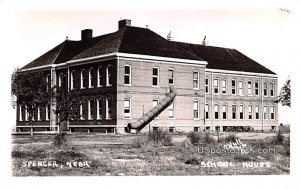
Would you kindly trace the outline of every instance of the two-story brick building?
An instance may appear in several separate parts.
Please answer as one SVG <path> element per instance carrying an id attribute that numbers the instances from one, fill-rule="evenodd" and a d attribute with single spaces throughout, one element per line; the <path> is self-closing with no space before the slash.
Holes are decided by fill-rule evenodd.
<path id="1" fill-rule="evenodd" d="M 84 96 L 95 96 L 84 105 L 79 105 L 82 116 L 79 120 L 68 122 L 67 130 L 74 131 L 105 132 L 115 132 L 122 133 L 126 131 L 129 123 L 134 123 L 144 116 L 148 116 L 149 110 L 157 110 L 154 117 L 150 116 L 142 131 L 147 131 L 158 127 L 171 131 L 200 131 L 207 130 L 214 131 L 218 125 L 222 131 L 234 126 L 250 126 L 260 130 L 275 130 L 278 123 L 278 108 L 274 101 L 277 95 L 277 75 L 268 69 L 234 49 L 225 48 L 171 41 L 164 38 L 146 28 L 133 27 L 130 20 L 120 20 L 117 32 L 96 37 L 92 37 L 92 30 L 88 29 L 82 31 L 82 37 L 80 41 L 66 40 L 54 48 L 22 68 L 21 72 L 32 72 L 36 70 L 46 70 L 49 85 L 57 85 L 61 88 L 70 91 L 74 91 Z M 57 130 L 55 115 L 53 113 L 54 106 L 50 105 L 45 108 L 36 108 L 34 125 L 36 130 Z M 17 130 L 26 131 L 29 126 L 25 105 L 18 105 L 17 114 Z M 176 90 L 176 96 L 166 102 L 165 98 L 170 94 L 170 88 Z M 165 107 L 159 106 L 162 102 L 167 103 Z"/>

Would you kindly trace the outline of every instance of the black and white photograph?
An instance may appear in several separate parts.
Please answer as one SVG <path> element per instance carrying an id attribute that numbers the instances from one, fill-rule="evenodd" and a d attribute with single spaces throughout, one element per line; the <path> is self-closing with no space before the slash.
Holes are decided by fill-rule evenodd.
<path id="1" fill-rule="evenodd" d="M 94 178 L 101 180 L 120 181 L 139 181 L 138 176 L 145 176 L 149 181 L 158 180 L 201 181 L 208 178 L 212 183 L 217 180 L 234 181 L 241 177 L 247 181 L 258 179 L 273 181 L 272 187 L 278 187 L 296 188 L 295 184 L 284 183 L 294 180 L 292 156 L 297 154 L 297 147 L 291 139 L 297 139 L 297 126 L 292 125 L 295 112 L 291 105 L 291 86 L 293 86 L 293 98 L 297 78 L 292 71 L 299 59 L 297 46 L 299 14 L 299 1 L 277 1 L 272 4 L 262 1 L 262 8 L 256 8 L 253 4 L 232 8 L 223 2 L 221 7 L 215 4 L 193 6 L 172 8 L 167 7 L 171 2 L 162 3 L 166 8 L 149 3 L 148 9 L 138 7 L 130 8 L 129 1 L 126 7 L 115 8 L 110 4 L 100 8 L 94 0 L 88 9 L 85 1 L 61 8 L 52 7 L 50 2 L 36 6 L 23 3 L 9 3 L 5 0 L 0 3 L 9 8 L 1 14 L 1 22 L 8 18 L 9 22 L 3 29 L 3 44 L 9 44 L 4 47 L 5 73 L 2 77 L 8 95 L 0 100 L 6 103 L 2 107 L 4 123 L 7 154 L 10 179 L 16 180 L 50 180 L 73 177 L 78 180 Z"/>

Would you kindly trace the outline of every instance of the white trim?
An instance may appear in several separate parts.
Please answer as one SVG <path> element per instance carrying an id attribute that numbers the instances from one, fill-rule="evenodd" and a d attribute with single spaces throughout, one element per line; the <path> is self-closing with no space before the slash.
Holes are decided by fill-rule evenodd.
<path id="1" fill-rule="evenodd" d="M 205 78 L 205 94 L 210 94 L 210 89 L 209 82 L 209 78 L 207 75 Z M 207 93 L 206 91 L 206 86 L 208 89 Z M 208 82 L 208 84 L 206 84 L 206 79 Z"/>
<path id="2" fill-rule="evenodd" d="M 102 74 L 103 67 L 102 66 L 98 66 L 97 73 L 97 87 L 102 87 L 104 86 L 100 84 L 103 83 L 103 72 Z M 99 78 L 101 75 L 101 80 L 99 80 Z"/>
<path id="3" fill-rule="evenodd" d="M 235 95 L 236 97 L 237 93 L 237 80 L 235 79 L 231 79 L 231 95 Z M 232 81 L 235 81 L 235 87 L 234 85 L 235 94 L 232 93 L 233 88 Z"/>
<path id="4" fill-rule="evenodd" d="M 199 100 L 194 100 L 193 103 L 193 120 L 199 120 L 200 118 L 200 105 Z M 198 113 L 197 115 L 198 115 L 195 119 L 194 115 L 195 117 L 194 112 L 195 111 L 199 112 Z M 194 105 L 196 102 L 197 106 L 197 110 L 194 109 Z"/>
<path id="5" fill-rule="evenodd" d="M 222 79 L 221 82 L 221 86 L 220 84 L 221 88 L 221 93 L 219 94 L 225 95 L 229 94 L 227 92 L 227 79 Z M 223 81 L 225 81 L 225 93 L 223 93 L 223 89 L 224 85 L 223 87 Z"/>
<path id="6" fill-rule="evenodd" d="M 174 58 L 166 57 L 156 56 L 144 55 L 136 54 L 120 53 L 116 53 L 117 56 L 121 58 L 134 58 L 148 60 L 163 61 L 168 62 L 185 63 L 195 64 L 206 65 L 208 64 L 207 61 L 192 60 L 186 59 Z"/>
<path id="7" fill-rule="evenodd" d="M 127 64 L 125 65 L 124 65 L 124 86 L 132 86 L 132 85 L 131 77 L 132 79 L 131 75 L 132 75 L 131 69 L 131 65 Z M 129 84 L 125 84 L 125 76 L 129 76 Z M 125 70 L 126 67 L 129 67 L 129 74 L 126 74 L 125 72 L 126 68 Z"/>
<path id="8" fill-rule="evenodd" d="M 254 119 L 253 110 L 253 105 L 249 104 L 248 106 L 248 118 L 247 119 L 249 120 L 253 120 Z M 250 119 L 249 117 L 250 116 L 249 112 L 250 114 L 249 109 L 251 106 L 251 117 L 253 118 Z"/>
<path id="9" fill-rule="evenodd" d="M 231 109 L 231 120 L 237 120 L 237 105 L 236 104 L 232 104 Z M 233 118 L 233 112 L 234 114 L 233 110 L 233 106 L 235 106 L 235 118 Z"/>
<path id="10" fill-rule="evenodd" d="M 219 78 L 215 78 L 214 77 L 212 86 L 213 88 L 213 94 L 219 94 L 220 94 L 220 92 L 219 85 L 220 87 L 219 82 Z M 217 88 L 218 92 L 216 93 L 215 90 L 215 80 L 217 80 Z"/>
<path id="11" fill-rule="evenodd" d="M 253 96 L 253 85 L 252 80 L 248 80 L 247 85 L 247 95 L 249 96 Z M 250 90 L 251 94 L 249 94 L 249 93 L 249 81 L 251 86 L 251 92 Z"/>
<path id="12" fill-rule="evenodd" d="M 131 119 L 131 107 L 132 109 L 131 103 L 131 101 L 132 103 L 131 98 L 125 98 L 124 101 L 124 110 L 123 108 L 124 117 L 125 121 L 127 119 Z M 128 115 L 129 117 L 126 116 L 125 111 L 125 102 L 128 101 L 129 101 L 129 114 Z"/>
<path id="13" fill-rule="evenodd" d="M 80 74 L 80 89 L 85 89 L 84 82 L 85 78 L 84 77 L 84 73 L 85 69 L 83 69 L 85 68 L 81 69 Z"/>
<path id="14" fill-rule="evenodd" d="M 112 104 L 111 96 L 110 98 L 106 98 L 105 101 L 106 117 L 105 115 L 106 120 L 111 120 L 112 119 L 112 115 L 109 116 L 111 117 L 108 117 L 109 113 L 108 105 L 109 101 L 108 99 L 110 99 L 111 102 L 110 103 Z M 110 110 L 111 112 L 111 108 L 110 106 Z"/>
<path id="15" fill-rule="evenodd" d="M 220 120 L 220 107 L 218 103 L 217 103 L 215 104 L 214 105 L 214 110 L 213 108 L 214 112 L 213 110 L 214 115 L 214 120 Z M 215 108 L 217 107 L 218 109 L 218 111 L 216 112 Z M 215 117 L 217 115 L 215 114 L 218 113 L 218 118 Z"/>
<path id="16" fill-rule="evenodd" d="M 274 82 L 270 82 L 270 83 L 273 87 L 272 89 L 270 86 L 270 91 L 269 94 L 270 92 L 270 97 L 274 97 L 275 95 L 275 86 Z M 271 95 L 271 91 L 273 90 L 273 95 Z"/>
<path id="17" fill-rule="evenodd" d="M 22 105 L 19 105 L 19 121 L 23 121 L 22 112 Z"/>
<path id="18" fill-rule="evenodd" d="M 220 74 L 230 75 L 234 75 L 238 76 L 247 75 L 247 77 L 259 77 L 264 76 L 262 77 L 278 78 L 278 75 L 276 74 L 257 73 L 253 72 L 236 71 L 228 70 L 214 69 L 210 69 L 208 68 L 204 71 L 208 72 L 212 72 Z"/>
<path id="19" fill-rule="evenodd" d="M 88 100 L 88 120 L 93 120 L 94 118 L 92 118 L 92 116 L 90 112 L 91 112 L 92 109 L 93 112 L 93 117 L 94 117 L 93 103 L 91 106 L 91 101 L 94 101 L 92 100 Z"/>
<path id="20" fill-rule="evenodd" d="M 239 94 L 237 95 L 241 96 L 244 96 L 244 81 L 242 80 L 240 80 L 238 84 L 238 88 Z M 240 85 L 241 83 L 241 87 Z M 241 90 L 241 91 L 240 92 L 240 90 Z"/>
<path id="21" fill-rule="evenodd" d="M 97 113 L 97 118 L 96 116 L 97 120 L 102 120 L 103 118 L 103 103 L 102 99 L 97 99 L 97 111 L 96 109 Z M 102 111 L 101 115 L 99 111 L 100 109 L 99 104 L 101 101 L 101 113 Z"/>
<path id="22" fill-rule="evenodd" d="M 223 104 L 222 107 L 221 115 L 222 117 L 221 119 L 224 120 L 228 120 L 228 105 L 227 104 Z M 224 110 L 223 109 L 225 105 L 225 109 L 226 117 L 225 119 L 223 116 Z"/>
<path id="23" fill-rule="evenodd" d="M 106 85 L 107 87 L 112 86 L 112 80 L 111 82 L 112 77 L 112 73 L 110 72 L 109 71 L 109 67 L 112 68 L 112 66 L 110 63 L 108 66 L 107 64 L 106 71 Z"/>
<path id="24" fill-rule="evenodd" d="M 93 80 L 92 82 L 93 77 L 93 73 L 90 72 L 95 68 L 91 67 L 89 69 L 89 80 L 88 78 L 89 82 L 88 88 L 94 88 L 94 84 L 92 84 Z M 92 87 L 92 85 L 93 85 L 93 86 Z"/>
<path id="25" fill-rule="evenodd" d="M 37 120 L 40 121 L 41 119 L 41 110 L 39 106 L 37 108 Z"/>
<path id="26" fill-rule="evenodd" d="M 151 84 L 152 82 L 152 87 L 159 87 L 160 83 L 159 81 L 160 79 L 160 71 L 159 67 L 152 67 L 152 79 Z M 157 79 L 157 85 L 153 85 L 153 78 L 156 77 Z M 153 75 L 153 69 L 157 69 L 157 76 Z"/>
<path id="27" fill-rule="evenodd" d="M 194 70 L 193 73 L 193 90 L 199 90 L 200 88 L 200 74 L 198 70 Z M 194 86 L 194 81 L 197 81 L 197 86 L 195 89 Z M 194 73 L 197 73 L 197 79 L 194 79 Z"/>
<path id="28" fill-rule="evenodd" d="M 75 71 L 73 69 L 70 73 L 70 90 L 73 90 L 74 88 L 74 78 L 75 80 L 74 75 Z"/>
<path id="29" fill-rule="evenodd" d="M 239 106 L 239 120 L 245 120 L 245 111 L 244 106 L 245 105 L 241 104 Z M 243 118 L 241 119 L 240 115 L 241 117 L 241 113 L 243 114 Z M 242 107 L 242 113 L 241 111 L 241 106 Z"/>
<path id="30" fill-rule="evenodd" d="M 175 72 L 173 68 L 169 68 L 168 71 L 168 85 L 175 85 Z M 174 78 L 170 78 L 169 76 L 169 72 L 172 71 L 172 77 Z M 172 81 L 174 82 L 170 83 L 170 79 L 174 80 Z"/>

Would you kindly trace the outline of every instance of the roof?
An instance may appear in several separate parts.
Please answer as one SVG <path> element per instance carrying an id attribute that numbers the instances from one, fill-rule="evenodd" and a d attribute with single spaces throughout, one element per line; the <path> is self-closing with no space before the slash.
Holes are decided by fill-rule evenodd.
<path id="1" fill-rule="evenodd" d="M 235 71 L 253 72 L 257 73 L 276 74 L 238 51 L 234 49 L 200 45 L 181 42 L 170 41 L 164 38 L 152 31 L 148 29 L 130 26 L 126 26 L 113 33 L 111 33 L 81 41 L 76 41 L 66 40 L 25 66 L 21 69 L 25 69 L 54 64 L 63 63 L 72 60 L 82 59 L 100 55 L 103 55 L 111 53 L 125 53 L 145 55 L 167 57 L 203 61 L 208 61 L 207 68 L 216 69 Z"/>

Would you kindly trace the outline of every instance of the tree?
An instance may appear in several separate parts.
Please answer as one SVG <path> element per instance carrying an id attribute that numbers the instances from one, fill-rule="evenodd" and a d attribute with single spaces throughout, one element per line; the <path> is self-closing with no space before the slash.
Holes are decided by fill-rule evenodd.
<path id="1" fill-rule="evenodd" d="M 24 106 L 28 114 L 28 121 L 30 122 L 31 134 L 32 136 L 33 132 L 33 122 L 32 122 L 34 115 L 35 109 L 39 106 L 44 107 L 50 103 L 51 99 L 51 91 L 47 88 L 47 84 L 44 71 L 22 72 L 18 68 L 11 74 L 11 88 L 12 104 L 14 108 L 18 105 Z"/>
<path id="2" fill-rule="evenodd" d="M 58 90 L 57 92 L 53 94 L 53 102 L 52 100 L 54 107 L 54 115 L 55 113 L 57 117 L 57 121 L 59 128 L 59 133 L 61 133 L 61 125 L 64 121 L 75 120 L 80 119 L 81 116 L 80 111 L 80 105 L 84 104 L 87 100 L 87 98 L 72 91 L 69 92 L 65 90 Z"/>
<path id="3" fill-rule="evenodd" d="M 288 77 L 288 79 L 282 88 L 281 88 L 279 96 L 278 96 L 276 101 L 274 102 L 278 103 L 280 103 L 283 105 L 281 106 L 286 106 L 291 107 L 291 88 L 290 83 L 291 81 Z"/>

